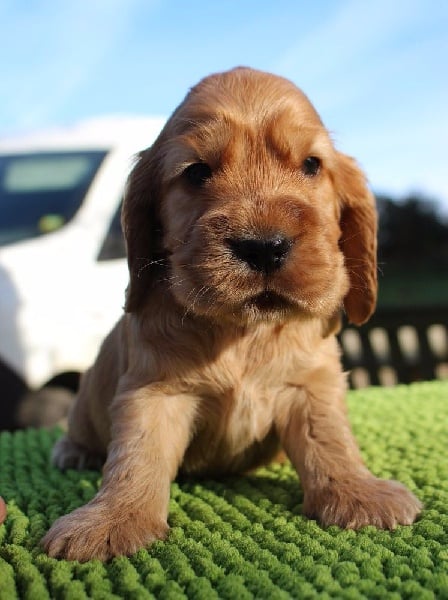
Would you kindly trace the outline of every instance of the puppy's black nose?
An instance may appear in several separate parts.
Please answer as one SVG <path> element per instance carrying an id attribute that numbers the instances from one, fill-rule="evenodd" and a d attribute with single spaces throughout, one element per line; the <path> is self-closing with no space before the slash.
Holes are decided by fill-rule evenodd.
<path id="1" fill-rule="evenodd" d="M 287 256 L 293 242 L 282 236 L 278 235 L 271 238 L 265 239 L 248 238 L 228 239 L 227 242 L 235 257 L 247 264 L 252 270 L 269 274 L 281 267 Z"/>

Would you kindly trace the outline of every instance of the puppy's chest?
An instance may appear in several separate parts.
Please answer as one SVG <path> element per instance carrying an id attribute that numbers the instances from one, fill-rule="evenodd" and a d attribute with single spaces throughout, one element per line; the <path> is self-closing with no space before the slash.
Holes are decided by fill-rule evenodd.
<path id="1" fill-rule="evenodd" d="M 267 352 L 262 348 L 249 348 L 244 345 L 236 345 L 223 352 L 218 361 L 203 372 L 203 379 L 199 396 L 200 400 L 199 413 L 199 436 L 209 440 L 213 445 L 233 454 L 237 454 L 255 442 L 262 442 L 272 429 L 277 409 L 277 402 L 287 384 L 289 368 L 287 358 Z"/>
<path id="2" fill-rule="evenodd" d="M 184 470 L 197 473 L 239 471 L 242 465 L 249 468 L 257 455 L 272 444 L 273 426 L 275 415 L 275 393 L 270 393 L 269 389 L 248 377 L 243 377 L 239 382 L 222 390 L 218 394 L 216 389 L 205 392 L 199 397 L 198 418 L 194 437 L 184 459 Z"/>
<path id="3" fill-rule="evenodd" d="M 303 374 L 313 367 L 316 360 L 314 336 L 296 336 L 292 325 L 279 330 L 273 326 L 260 327 L 251 335 L 243 336 L 232 343 L 223 343 L 219 352 L 210 353 L 214 359 L 198 361 L 199 366 L 191 371 L 192 377 L 182 383 L 198 400 L 196 425 L 191 443 L 184 457 L 183 468 L 185 472 L 206 473 L 242 471 L 262 462 L 267 462 L 277 451 L 276 419 L 292 397 L 303 384 Z"/>
<path id="4" fill-rule="evenodd" d="M 228 390 L 226 395 L 213 401 L 217 410 L 218 422 L 214 424 L 213 430 L 221 433 L 236 451 L 240 451 L 249 442 L 261 442 L 268 434 L 272 426 L 275 416 L 275 408 L 277 391 L 269 386 L 262 386 L 258 381 L 243 377 L 239 384 Z"/>

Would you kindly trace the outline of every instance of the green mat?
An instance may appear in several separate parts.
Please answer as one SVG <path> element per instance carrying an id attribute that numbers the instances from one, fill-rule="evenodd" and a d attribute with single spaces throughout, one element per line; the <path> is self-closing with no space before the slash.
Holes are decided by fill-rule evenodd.
<path id="1" fill-rule="evenodd" d="M 349 393 L 350 417 L 367 463 L 376 475 L 402 480 L 425 502 L 425 510 L 417 523 L 391 533 L 369 527 L 359 532 L 347 531 L 332 527 L 325 530 L 301 515 L 302 492 L 296 475 L 288 464 L 261 469 L 251 476 L 216 481 L 173 483 L 169 518 L 172 529 L 168 541 L 159 542 L 129 558 L 117 558 L 105 565 L 95 560 L 85 564 L 50 559 L 38 548 L 38 541 L 54 519 L 91 499 L 98 486 L 100 473 L 86 471 L 61 473 L 49 465 L 49 451 L 60 431 L 33 430 L 0 435 L 0 493 L 8 503 L 8 518 L 0 528 L 0 599 L 93 598 L 195 598 L 199 599 L 298 598 L 448 598 L 448 382 L 433 382 L 387 389 L 375 388 Z"/>

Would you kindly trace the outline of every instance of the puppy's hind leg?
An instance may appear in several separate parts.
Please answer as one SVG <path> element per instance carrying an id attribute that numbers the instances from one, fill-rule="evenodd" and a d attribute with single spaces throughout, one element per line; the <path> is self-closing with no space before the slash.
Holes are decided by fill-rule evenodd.
<path id="1" fill-rule="evenodd" d="M 83 446 L 73 441 L 68 435 L 65 435 L 57 441 L 52 451 L 51 460 L 53 465 L 62 470 L 71 469 L 75 469 L 80 470 L 85 469 L 100 470 L 105 460 L 104 456 L 95 453 Z"/>
<path id="2" fill-rule="evenodd" d="M 76 399 L 71 408 L 68 419 L 68 433 L 57 441 L 52 451 L 51 460 L 52 464 L 62 470 L 71 469 L 87 469 L 100 470 L 105 461 L 107 441 L 101 442 L 100 436 L 92 421 L 89 408 L 92 395 L 96 393 L 96 389 L 92 384 L 94 370 L 88 370 L 82 378 L 80 388 Z M 102 437 L 108 437 L 104 431 Z"/>

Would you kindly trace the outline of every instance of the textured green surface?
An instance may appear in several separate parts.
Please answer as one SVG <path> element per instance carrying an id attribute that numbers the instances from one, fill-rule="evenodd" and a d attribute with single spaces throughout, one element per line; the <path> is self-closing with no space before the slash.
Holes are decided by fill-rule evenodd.
<path id="1" fill-rule="evenodd" d="M 0 435 L 0 493 L 8 503 L 8 519 L 0 528 L 0 599 L 25 598 L 35 600 L 50 598 L 80 599 L 85 598 L 195 598 L 202 599 L 291 598 L 448 598 L 448 384 L 435 382 L 391 389 L 372 389 L 350 393 L 349 400 L 351 421 L 368 465 L 377 475 L 401 479 L 425 502 L 425 509 L 418 523 L 391 533 L 369 527 L 357 533 L 332 527 L 326 530 L 301 516 L 302 493 L 296 476 L 288 464 L 261 469 L 251 476 L 218 481 L 173 484 L 170 511 L 171 534 L 167 542 L 159 542 L 129 558 L 117 558 L 106 564 L 93 561 L 84 565 L 50 559 L 39 550 L 38 541 L 54 519 L 90 499 L 97 489 L 100 473 L 70 471 L 64 474 L 49 466 L 48 455 L 58 432 L 32 431 Z"/>

